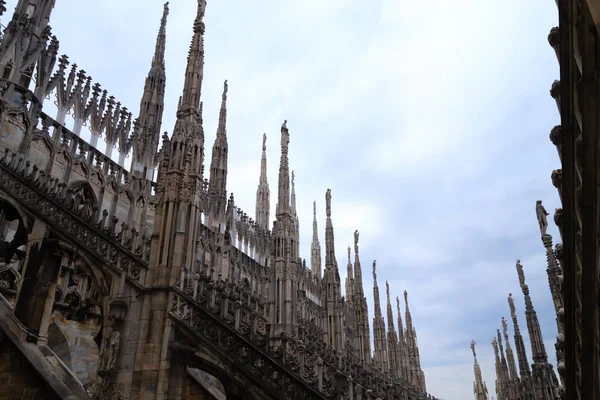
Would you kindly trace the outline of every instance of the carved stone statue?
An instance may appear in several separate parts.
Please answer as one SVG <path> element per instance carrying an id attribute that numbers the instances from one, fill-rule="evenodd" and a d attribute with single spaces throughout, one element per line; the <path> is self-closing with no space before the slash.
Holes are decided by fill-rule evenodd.
<path id="1" fill-rule="evenodd" d="M 511 316 L 514 316 L 516 313 L 514 302 L 514 300 L 511 293 L 509 293 L 509 295 L 508 299 L 509 305 L 511 312 Z"/>
<path id="2" fill-rule="evenodd" d="M 224 82 L 224 87 L 222 97 L 224 101 L 226 98 L 226 97 L 228 90 L 228 84 L 226 79 Z"/>
<path id="3" fill-rule="evenodd" d="M 355 248 L 357 248 L 359 240 L 359 231 L 357 230 L 355 230 L 354 235 L 354 242 Z"/>
<path id="4" fill-rule="evenodd" d="M 548 213 L 543 205 L 541 200 L 537 200 L 536 203 L 536 214 L 538 221 L 540 229 L 541 234 L 543 237 L 546 233 L 548 225 L 547 218 Z"/>
<path id="5" fill-rule="evenodd" d="M 326 213 L 327 217 L 330 217 L 331 215 L 331 189 L 327 189 L 326 194 Z"/>
<path id="6" fill-rule="evenodd" d="M 471 346 L 472 352 L 474 357 L 476 357 L 476 353 L 475 348 L 476 342 L 473 340 L 472 339 Z"/>
<path id="7" fill-rule="evenodd" d="M 518 260 L 516 262 L 516 266 L 520 284 L 520 285 L 522 288 L 525 284 L 525 278 L 523 270 L 523 267 L 520 262 L 522 261 Z"/>
<path id="8" fill-rule="evenodd" d="M 506 321 L 504 317 L 502 317 L 502 320 L 503 334 L 506 338 L 508 334 L 508 327 Z"/>
<path id="9" fill-rule="evenodd" d="M 120 344 L 120 333 L 118 330 L 114 330 L 107 339 L 105 343 L 105 347 L 102 359 L 102 370 L 107 371 L 114 369 L 115 364 Z"/>
<path id="10" fill-rule="evenodd" d="M 373 274 L 375 280 L 376 278 L 376 260 L 374 260 L 373 263 Z"/>
<path id="11" fill-rule="evenodd" d="M 287 126 L 287 120 L 285 120 L 281 127 L 281 134 L 282 132 L 281 139 L 281 146 L 287 148 L 287 147 L 289 143 L 289 134 Z"/>
<path id="12" fill-rule="evenodd" d="M 263 142 L 262 147 L 263 151 L 266 151 L 266 143 L 267 137 L 266 133 L 263 133 Z"/>

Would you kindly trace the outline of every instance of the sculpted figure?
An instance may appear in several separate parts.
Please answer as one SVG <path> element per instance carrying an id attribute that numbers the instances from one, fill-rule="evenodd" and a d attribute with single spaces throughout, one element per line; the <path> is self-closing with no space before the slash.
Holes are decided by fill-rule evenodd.
<path id="1" fill-rule="evenodd" d="M 359 231 L 357 230 L 355 230 L 354 235 L 354 240 L 355 248 L 358 244 L 359 240 Z"/>
<path id="2" fill-rule="evenodd" d="M 287 147 L 289 143 L 289 134 L 287 126 L 287 120 L 285 120 L 281 127 L 281 133 L 282 131 L 281 140 L 281 146 L 283 147 Z"/>
<path id="3" fill-rule="evenodd" d="M 373 274 L 375 280 L 376 278 L 376 260 L 374 260 L 373 263 Z"/>
<path id="4" fill-rule="evenodd" d="M 504 317 L 502 317 L 503 334 L 506 337 L 504 338 L 508 337 L 507 335 L 508 329 L 506 321 Z"/>
<path id="5" fill-rule="evenodd" d="M 512 294 L 509 294 L 508 300 L 510 309 L 511 311 L 511 316 L 514 316 L 516 312 L 515 310 L 514 299 L 512 298 Z"/>
<path id="6" fill-rule="evenodd" d="M 262 147 L 263 151 L 266 151 L 266 141 L 267 137 L 266 133 L 263 133 L 263 142 Z"/>
<path id="7" fill-rule="evenodd" d="M 329 218 L 331 215 L 331 189 L 327 189 L 326 194 L 326 214 Z"/>
<path id="8" fill-rule="evenodd" d="M 110 370 L 114 368 L 117 356 L 120 343 L 120 331 L 114 330 L 107 339 L 105 344 L 106 348 L 102 359 L 102 369 L 106 371 Z"/>
<path id="9" fill-rule="evenodd" d="M 471 347 L 473 354 L 473 356 L 476 357 L 475 345 L 476 343 L 473 339 L 471 343 Z"/>
<path id="10" fill-rule="evenodd" d="M 520 285 L 522 288 L 525 284 L 525 279 L 523 270 L 523 266 L 520 264 L 520 260 L 517 260 L 516 262 L 516 266 L 520 284 Z"/>
<path id="11" fill-rule="evenodd" d="M 542 236 L 546 235 L 546 231 L 548 226 L 547 217 L 548 213 L 543 205 L 541 200 L 537 200 L 536 203 L 536 214 Z"/>

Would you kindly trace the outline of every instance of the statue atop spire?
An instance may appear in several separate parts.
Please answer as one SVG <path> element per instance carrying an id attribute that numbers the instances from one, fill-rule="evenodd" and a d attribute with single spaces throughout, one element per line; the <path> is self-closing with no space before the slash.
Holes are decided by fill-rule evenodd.
<path id="1" fill-rule="evenodd" d="M 287 127 L 287 120 L 284 120 L 284 121 L 281 127 L 281 143 L 282 149 L 287 147 L 289 143 L 289 131 Z"/>
<path id="2" fill-rule="evenodd" d="M 355 230 L 354 235 L 354 245 L 355 253 L 358 254 L 359 250 L 358 244 L 359 240 L 359 231 L 357 230 Z"/>
<path id="3" fill-rule="evenodd" d="M 516 267 L 518 275 L 521 288 L 523 288 L 525 285 L 525 278 L 523 270 L 523 267 L 520 260 L 517 260 L 516 263 Z"/>
<path id="4" fill-rule="evenodd" d="M 512 293 L 509 293 L 509 295 L 508 299 L 509 305 L 511 312 L 511 317 L 513 317 L 514 318 L 516 314 L 514 300 L 512 297 Z"/>
<path id="5" fill-rule="evenodd" d="M 375 284 L 377 279 L 376 268 L 376 260 L 374 260 L 373 263 L 372 267 L 373 273 L 373 278 L 375 282 Z"/>
<path id="6" fill-rule="evenodd" d="M 542 237 L 547 234 L 546 233 L 548 225 L 547 218 L 549 214 L 546 210 L 542 203 L 542 200 L 537 200 L 536 203 L 536 214 L 538 221 L 540 230 Z"/>
<path id="7" fill-rule="evenodd" d="M 326 194 L 326 215 L 329 219 L 331 216 L 331 189 L 327 189 Z"/>
<path id="8" fill-rule="evenodd" d="M 476 353 L 475 348 L 476 342 L 473 340 L 472 339 L 471 346 L 472 352 L 474 357 L 476 358 Z"/>

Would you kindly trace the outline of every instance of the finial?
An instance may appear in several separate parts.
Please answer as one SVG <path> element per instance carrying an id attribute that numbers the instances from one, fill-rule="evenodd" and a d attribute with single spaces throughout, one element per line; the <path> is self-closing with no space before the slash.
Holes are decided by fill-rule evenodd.
<path id="1" fill-rule="evenodd" d="M 354 235 L 354 243 L 355 253 L 359 254 L 358 253 L 358 249 L 359 237 L 359 231 L 357 230 L 355 230 Z"/>
<path id="2" fill-rule="evenodd" d="M 350 265 L 351 262 L 351 248 L 352 247 L 348 246 L 348 261 Z"/>
<path id="3" fill-rule="evenodd" d="M 262 149 L 264 153 L 266 150 L 266 143 L 267 137 L 266 133 L 263 133 L 263 140 Z"/>
<path id="4" fill-rule="evenodd" d="M 293 187 L 295 184 L 295 173 L 292 169 L 291 178 L 291 183 Z"/>
<path id="5" fill-rule="evenodd" d="M 502 321 L 503 333 L 506 338 L 507 336 L 508 327 L 506 321 L 504 317 L 502 317 Z"/>
<path id="6" fill-rule="evenodd" d="M 398 313 L 400 310 L 400 305 L 399 296 L 396 296 L 396 298 Z"/>
<path id="7" fill-rule="evenodd" d="M 476 354 L 475 347 L 476 343 L 473 339 L 471 342 L 471 346 L 472 352 L 474 357 L 476 358 Z"/>
<path id="8" fill-rule="evenodd" d="M 331 189 L 327 189 L 326 194 L 326 215 L 328 218 L 331 217 Z"/>
<path id="9" fill-rule="evenodd" d="M 315 221 L 316 219 L 316 201 L 313 201 L 313 214 Z"/>
<path id="10" fill-rule="evenodd" d="M 406 290 L 404 292 L 405 303 L 408 305 L 408 299 L 407 301 L 408 294 Z"/>
<path id="11" fill-rule="evenodd" d="M 386 282 L 386 293 L 388 300 L 390 297 L 389 284 L 387 280 Z"/>

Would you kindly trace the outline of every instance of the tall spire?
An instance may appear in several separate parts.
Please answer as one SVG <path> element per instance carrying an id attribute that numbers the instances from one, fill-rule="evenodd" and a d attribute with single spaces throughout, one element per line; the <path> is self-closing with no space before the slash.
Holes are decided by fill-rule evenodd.
<path id="1" fill-rule="evenodd" d="M 169 1 L 164 4 L 163 14 L 156 42 L 154 55 L 152 65 L 160 65 L 164 68 L 165 61 L 166 39 L 166 29 L 167 17 L 169 13 Z"/>
<path id="2" fill-rule="evenodd" d="M 509 372 L 506 358 L 505 357 L 504 349 L 501 334 L 499 329 L 497 329 L 497 340 L 500 353 L 500 369 L 501 377 L 500 379 L 504 392 L 508 392 L 509 380 L 510 382 L 509 376 Z"/>
<path id="3" fill-rule="evenodd" d="M 212 150 L 212 157 L 210 169 L 209 192 L 209 196 L 210 210 L 207 214 L 207 225 L 218 230 L 220 232 L 224 232 L 225 226 L 225 214 L 227 202 L 227 190 L 226 186 L 228 166 L 228 146 L 226 124 L 227 109 L 226 106 L 228 87 L 227 79 L 225 80 L 223 88 L 221 108 L 220 109 L 218 126 L 215 139 Z"/>
<path id="4" fill-rule="evenodd" d="M 497 338 L 495 336 L 491 343 L 494 350 L 495 360 L 496 382 L 495 381 L 496 390 L 496 394 L 499 399 L 504 399 L 505 397 L 503 383 L 502 378 L 501 365 L 501 361 L 499 353 Z"/>
<path id="5" fill-rule="evenodd" d="M 331 189 L 327 189 L 326 196 L 326 232 L 325 237 L 326 243 L 326 247 L 325 268 L 334 268 L 337 272 L 337 262 L 335 256 L 335 248 L 333 227 L 331 217 Z"/>
<path id="6" fill-rule="evenodd" d="M 511 317 L 513 321 L 515 345 L 517 354 L 517 358 L 519 365 L 519 370 L 522 382 L 526 377 L 531 377 L 531 373 L 530 369 L 523 337 L 521 333 L 515 308 L 514 301 L 512 294 L 509 293 L 508 299 L 509 305 L 511 312 Z"/>
<path id="7" fill-rule="evenodd" d="M 536 312 L 533 306 L 528 287 L 525 282 L 525 278 L 522 265 L 518 259 L 516 265 L 518 275 L 525 300 L 525 310 L 532 351 L 532 357 L 534 362 L 547 362 L 547 355 L 544 343 L 543 342 L 541 330 Z"/>
<path id="8" fill-rule="evenodd" d="M 389 365 L 390 371 L 393 376 L 397 378 L 401 378 L 400 355 L 398 343 L 398 339 L 394 325 L 394 320 L 392 306 L 390 296 L 389 284 L 386 280 L 387 313 L 387 324 L 388 346 Z"/>
<path id="9" fill-rule="evenodd" d="M 357 314 L 356 319 L 358 327 L 358 338 L 359 354 L 364 363 L 371 363 L 371 335 L 369 317 L 368 306 L 364 291 L 362 276 L 362 271 L 359 256 L 359 234 L 358 230 L 355 230 L 354 235 L 354 249 L 355 253 L 354 268 L 354 287 L 355 291 L 354 295 L 355 309 Z"/>
<path id="10" fill-rule="evenodd" d="M 478 363 L 475 348 L 475 342 L 474 339 L 471 343 L 471 347 L 474 359 L 474 373 L 475 377 L 474 386 L 474 390 L 475 400 L 489 400 L 488 394 L 488 390 L 486 385 L 482 378 L 482 374 L 481 369 Z"/>
<path id="11" fill-rule="evenodd" d="M 554 394 L 558 387 L 558 380 L 553 370 L 552 365 L 548 362 L 547 355 L 538 318 L 530 297 L 528 285 L 526 285 L 523 267 L 520 263 L 520 259 L 516 261 L 516 267 L 525 300 L 525 311 L 532 351 L 532 357 L 533 361 L 532 370 L 532 378 L 531 380 L 533 388 L 534 398 L 549 400 L 553 398 Z"/>
<path id="12" fill-rule="evenodd" d="M 321 248 L 320 243 L 318 237 L 318 231 L 316 213 L 316 200 L 313 204 L 313 234 L 311 246 L 311 269 L 314 276 L 321 278 L 322 274 L 321 267 Z"/>
<path id="13" fill-rule="evenodd" d="M 346 298 L 347 303 L 353 303 L 354 299 L 354 286 L 353 267 L 351 259 L 351 249 L 350 245 L 347 249 L 348 253 L 347 267 L 346 288 L 346 293 L 345 291 Z"/>
<path id="14" fill-rule="evenodd" d="M 281 153 L 278 184 L 278 202 L 276 208 L 276 213 L 278 216 L 284 214 L 290 214 L 290 187 L 289 164 L 288 155 L 289 139 L 289 131 L 287 127 L 287 120 L 285 120 L 281 127 Z"/>
<path id="15" fill-rule="evenodd" d="M 341 281 L 335 253 L 334 232 L 331 217 L 331 189 L 327 189 L 326 194 L 326 215 L 325 252 L 326 252 L 323 284 L 325 288 L 325 294 L 324 305 L 326 309 L 324 326 L 327 326 L 327 338 L 329 345 L 338 350 L 343 347 L 342 317 L 341 286 Z"/>
<path id="16" fill-rule="evenodd" d="M 159 142 L 164 108 L 164 99 L 166 83 L 165 60 L 166 32 L 166 26 L 169 9 L 167 1 L 164 7 L 151 66 L 145 81 L 144 90 L 140 104 L 140 109 L 137 122 L 134 126 L 133 155 L 133 160 L 130 171 L 139 178 L 152 179 Z"/>
<path id="17" fill-rule="evenodd" d="M 410 379 L 410 370 L 409 361 L 406 342 L 404 332 L 404 327 L 401 310 L 399 297 L 397 295 L 396 299 L 397 309 L 398 335 L 398 344 L 400 355 L 400 359 L 401 377 L 408 382 Z"/>
<path id="18" fill-rule="evenodd" d="M 420 357 L 416 335 L 416 331 L 412 324 L 412 319 L 408 303 L 408 294 L 406 290 L 404 293 L 406 312 L 405 310 L 406 332 L 407 351 L 409 360 L 411 382 L 416 386 L 424 390 L 425 390 L 424 374 L 420 365 Z"/>
<path id="19" fill-rule="evenodd" d="M 377 282 L 376 261 L 373 261 L 373 287 L 374 309 L 373 325 L 374 337 L 374 360 L 377 366 L 384 371 L 388 371 L 389 369 L 386 337 L 385 322 L 381 311 L 380 296 Z"/>
<path id="20" fill-rule="evenodd" d="M 266 141 L 267 137 L 265 132 L 263 135 L 262 149 L 261 168 L 259 183 L 256 195 L 256 217 L 255 215 L 256 222 L 263 230 L 268 231 L 270 228 L 270 223 L 269 219 L 270 213 L 270 191 L 267 179 L 267 169 L 266 146 Z"/>
<path id="21" fill-rule="evenodd" d="M 203 20 L 205 14 L 206 0 L 198 0 L 198 5 L 196 18 L 194 22 L 193 33 L 194 33 L 189 50 L 185 75 L 184 86 L 183 92 L 180 101 L 178 112 L 185 113 L 197 113 L 200 105 L 200 100 L 203 76 L 204 56 L 204 38 L 205 26 Z"/>
<path id="22" fill-rule="evenodd" d="M 503 334 L 506 345 L 506 357 L 508 362 L 509 374 L 509 378 L 511 381 L 515 381 L 518 379 L 518 375 L 514 356 L 513 351 L 511 347 L 509 338 L 508 333 L 508 328 L 506 320 L 503 316 L 502 318 Z"/>

